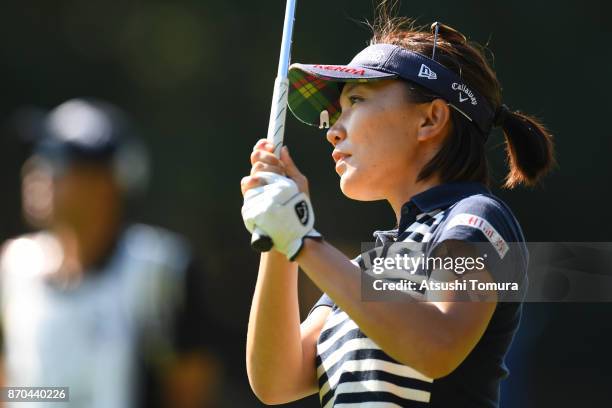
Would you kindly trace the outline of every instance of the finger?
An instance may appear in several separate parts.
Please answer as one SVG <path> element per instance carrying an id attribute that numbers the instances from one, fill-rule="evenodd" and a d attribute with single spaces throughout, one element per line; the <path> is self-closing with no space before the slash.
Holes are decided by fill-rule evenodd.
<path id="1" fill-rule="evenodd" d="M 256 150 L 251 153 L 250 160 L 252 165 L 258 162 L 262 162 L 273 165 L 283 167 L 283 163 L 272 153 L 267 151 L 261 150 Z"/>
<path id="2" fill-rule="evenodd" d="M 241 187 L 241 190 L 243 195 L 249 190 L 253 188 L 258 187 L 265 184 L 261 179 L 256 176 L 247 176 L 242 178 L 240 183 Z"/>
<path id="3" fill-rule="evenodd" d="M 269 164 L 262 162 L 257 162 L 252 166 L 251 171 L 251 173 L 249 174 L 253 175 L 258 172 L 270 172 L 278 174 L 285 176 L 286 174 L 285 169 L 282 167 Z"/>
<path id="4" fill-rule="evenodd" d="M 284 164 L 284 168 L 287 176 L 296 182 L 299 187 L 300 191 L 304 192 L 305 194 L 309 195 L 308 180 L 301 172 L 297 167 L 295 163 L 290 155 L 289 150 L 285 145 L 281 150 L 280 158 L 282 163 Z"/>
<path id="5" fill-rule="evenodd" d="M 266 142 L 267 144 L 267 139 L 265 138 L 261 138 L 263 139 L 259 139 L 255 144 L 253 148 L 253 150 L 255 150 L 262 147 Z"/>
<path id="6" fill-rule="evenodd" d="M 281 148 L 280 161 L 283 163 L 287 176 L 291 178 L 302 176 L 302 174 L 291 157 L 288 150 L 287 146 L 283 146 L 282 150 Z"/>
<path id="7" fill-rule="evenodd" d="M 266 139 L 261 139 L 256 142 L 256 143 L 253 149 L 254 151 L 257 150 L 262 150 L 270 152 L 273 152 L 274 148 L 273 144 L 271 143 Z"/>

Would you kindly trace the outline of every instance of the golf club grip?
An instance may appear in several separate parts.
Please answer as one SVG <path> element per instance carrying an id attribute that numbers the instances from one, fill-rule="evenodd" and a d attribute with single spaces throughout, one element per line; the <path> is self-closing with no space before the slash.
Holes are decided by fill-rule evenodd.
<path id="1" fill-rule="evenodd" d="M 274 147 L 274 153 L 278 158 L 280 155 L 280 151 L 283 145 L 288 96 L 288 92 L 289 82 L 287 77 L 276 77 L 274 85 L 273 100 L 271 109 L 268 129 L 267 134 L 267 139 Z"/>
<path id="2" fill-rule="evenodd" d="M 267 139 L 274 147 L 274 152 L 277 157 L 280 157 L 280 152 L 283 142 L 287 104 L 288 87 L 289 83 L 287 78 L 277 77 L 274 86 L 273 99 L 268 130 Z M 263 234 L 258 232 L 257 228 L 252 235 L 251 246 L 256 252 L 266 252 L 270 250 L 273 244 L 271 239 Z"/>
<path id="3" fill-rule="evenodd" d="M 297 0 L 287 0 L 286 5 L 283 27 L 283 31 L 280 52 L 278 70 L 274 85 L 273 95 L 267 136 L 267 140 L 274 146 L 274 154 L 279 158 L 283 141 L 289 88 L 288 71 L 290 60 L 292 36 L 296 4 Z M 271 238 L 265 235 L 256 227 L 252 235 L 251 246 L 255 251 L 262 252 L 267 252 L 272 248 L 273 244 Z"/>

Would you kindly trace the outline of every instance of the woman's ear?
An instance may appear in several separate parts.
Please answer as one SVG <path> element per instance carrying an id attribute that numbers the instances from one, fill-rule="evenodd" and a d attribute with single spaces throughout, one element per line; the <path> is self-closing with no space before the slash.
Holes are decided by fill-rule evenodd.
<path id="1" fill-rule="evenodd" d="M 419 141 L 433 141 L 437 139 L 441 140 L 450 132 L 451 122 L 451 117 L 450 108 L 446 101 L 438 98 L 429 103 L 421 105 L 422 113 L 422 118 L 421 125 L 419 128 L 417 137 Z"/>

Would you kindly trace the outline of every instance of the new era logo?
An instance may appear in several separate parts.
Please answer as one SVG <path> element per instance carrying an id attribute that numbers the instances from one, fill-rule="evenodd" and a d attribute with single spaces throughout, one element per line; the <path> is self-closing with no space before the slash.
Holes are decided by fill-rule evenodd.
<path id="1" fill-rule="evenodd" d="M 432 80 L 438 79 L 437 78 L 437 74 L 424 64 L 422 64 L 419 71 L 418 76 Z"/>

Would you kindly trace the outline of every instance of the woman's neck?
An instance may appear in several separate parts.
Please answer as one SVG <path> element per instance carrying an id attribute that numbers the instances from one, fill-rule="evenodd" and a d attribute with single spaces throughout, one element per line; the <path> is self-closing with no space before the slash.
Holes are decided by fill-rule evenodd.
<path id="1" fill-rule="evenodd" d="M 441 183 L 438 177 L 434 176 L 425 180 L 406 184 L 401 186 L 395 191 L 387 197 L 387 200 L 391 206 L 396 216 L 397 226 L 400 223 L 401 211 L 402 206 L 414 196 L 431 188 Z"/>

